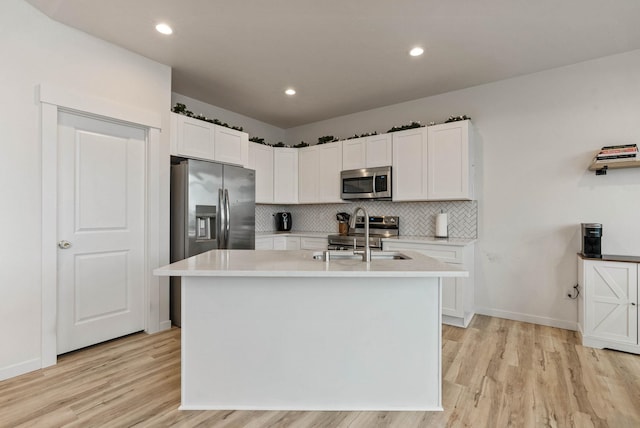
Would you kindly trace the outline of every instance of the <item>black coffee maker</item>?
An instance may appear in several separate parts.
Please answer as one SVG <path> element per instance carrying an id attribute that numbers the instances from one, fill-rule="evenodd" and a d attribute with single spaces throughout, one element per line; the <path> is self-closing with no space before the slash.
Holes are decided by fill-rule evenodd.
<path id="1" fill-rule="evenodd" d="M 279 212 L 275 214 L 276 228 L 277 231 L 290 231 L 292 226 L 292 220 L 290 212 Z"/>
<path id="2" fill-rule="evenodd" d="M 582 256 L 589 258 L 602 258 L 601 249 L 602 224 L 598 223 L 581 223 L 582 237 Z"/>

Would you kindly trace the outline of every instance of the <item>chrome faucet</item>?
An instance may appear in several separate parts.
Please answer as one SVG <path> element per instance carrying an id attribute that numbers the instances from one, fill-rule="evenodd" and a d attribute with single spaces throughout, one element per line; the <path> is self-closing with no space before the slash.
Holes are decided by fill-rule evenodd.
<path id="1" fill-rule="evenodd" d="M 356 224 L 356 218 L 359 211 L 362 211 L 365 219 L 365 246 L 364 251 L 356 251 L 355 241 L 353 254 L 362 254 L 362 258 L 363 262 L 371 262 L 370 234 L 369 229 L 369 217 L 367 212 L 365 208 L 361 207 L 357 207 L 354 212 L 350 219 L 350 228 L 355 228 Z"/>

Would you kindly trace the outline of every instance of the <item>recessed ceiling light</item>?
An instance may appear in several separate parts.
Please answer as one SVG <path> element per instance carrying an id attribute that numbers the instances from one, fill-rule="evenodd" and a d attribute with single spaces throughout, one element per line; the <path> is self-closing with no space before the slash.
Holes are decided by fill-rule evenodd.
<path id="1" fill-rule="evenodd" d="M 294 89 L 290 88 L 285 90 L 285 94 L 290 95 L 295 95 L 296 93 L 296 91 Z"/>
<path id="2" fill-rule="evenodd" d="M 160 23 L 155 27 L 157 31 L 163 34 L 168 35 L 172 34 L 173 32 L 172 28 L 167 24 L 163 23 Z"/>
<path id="3" fill-rule="evenodd" d="M 414 47 L 414 48 L 410 50 L 409 54 L 412 56 L 419 56 L 423 54 L 425 50 L 420 47 Z"/>

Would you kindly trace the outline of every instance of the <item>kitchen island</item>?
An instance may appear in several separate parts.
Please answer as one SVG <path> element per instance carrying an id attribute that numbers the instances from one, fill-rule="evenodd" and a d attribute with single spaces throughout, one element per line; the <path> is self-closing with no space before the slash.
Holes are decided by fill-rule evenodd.
<path id="1" fill-rule="evenodd" d="M 375 258 L 369 263 L 356 259 L 337 258 L 338 253 L 325 262 L 322 252 L 290 251 L 215 250 L 154 270 L 157 276 L 182 276 L 182 330 L 181 409 L 332 410 L 441 410 L 441 277 L 466 276 L 466 272 L 413 251 L 402 252 L 407 259 L 397 260 L 401 255 L 388 253 L 388 258 Z"/>

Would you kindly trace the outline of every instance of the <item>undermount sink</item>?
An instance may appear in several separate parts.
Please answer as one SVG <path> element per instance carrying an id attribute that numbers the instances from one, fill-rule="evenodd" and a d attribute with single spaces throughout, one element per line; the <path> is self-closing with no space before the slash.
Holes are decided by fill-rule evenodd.
<path id="1" fill-rule="evenodd" d="M 313 252 L 313 259 L 315 260 L 326 261 L 327 253 L 329 256 L 329 261 L 334 260 L 362 260 L 362 254 L 355 254 L 351 251 L 345 250 L 337 250 L 335 251 Z M 411 258 L 399 252 L 387 251 L 371 251 L 371 260 L 411 260 Z"/>

